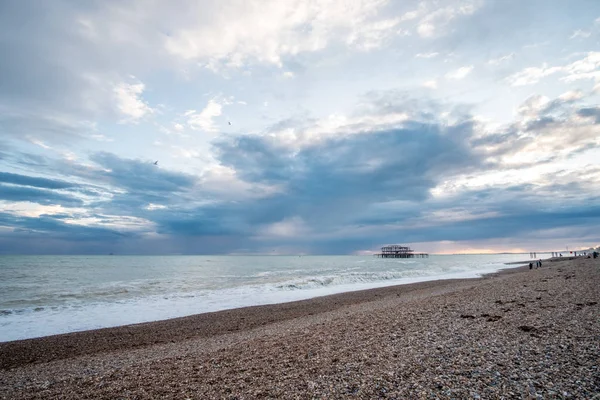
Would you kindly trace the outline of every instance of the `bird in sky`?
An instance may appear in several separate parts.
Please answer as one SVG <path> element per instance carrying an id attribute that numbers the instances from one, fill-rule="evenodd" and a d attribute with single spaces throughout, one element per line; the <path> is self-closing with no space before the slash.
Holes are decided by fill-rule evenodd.
<path id="1" fill-rule="evenodd" d="M 229 123 L 227 124 L 232 125 L 230 121 L 227 122 Z"/>
<path id="2" fill-rule="evenodd" d="M 158 160 L 153 163 L 154 165 L 158 165 Z"/>

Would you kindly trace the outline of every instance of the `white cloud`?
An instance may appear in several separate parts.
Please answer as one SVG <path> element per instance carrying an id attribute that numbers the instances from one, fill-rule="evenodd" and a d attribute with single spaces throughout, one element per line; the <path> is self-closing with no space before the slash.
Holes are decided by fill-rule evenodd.
<path id="1" fill-rule="evenodd" d="M 600 52 L 590 52 L 582 59 L 574 62 L 562 68 L 566 76 L 561 79 L 568 82 L 583 79 L 593 79 L 597 82 L 600 81 Z"/>
<path id="2" fill-rule="evenodd" d="M 422 85 L 424 87 L 432 89 L 436 89 L 437 87 L 437 82 L 434 78 L 433 80 L 429 80 L 424 82 Z"/>
<path id="3" fill-rule="evenodd" d="M 512 86 L 522 86 L 527 85 L 534 84 L 544 77 L 557 73 L 561 71 L 561 67 L 549 67 L 545 64 L 541 67 L 530 67 L 523 70 L 508 77 L 507 80 Z"/>
<path id="4" fill-rule="evenodd" d="M 509 83 L 513 86 L 520 86 L 534 84 L 544 77 L 554 74 L 561 73 L 566 75 L 560 78 L 562 81 L 569 82 L 584 79 L 592 79 L 599 83 L 600 79 L 600 52 L 588 52 L 584 58 L 563 66 L 548 67 L 546 63 L 541 67 L 530 67 L 525 69 L 506 78 Z"/>
<path id="5" fill-rule="evenodd" d="M 192 147 L 185 147 L 174 145 L 173 144 L 170 148 L 174 150 L 171 154 L 173 157 L 178 159 L 181 158 L 199 158 L 201 154 L 200 152 Z"/>
<path id="6" fill-rule="evenodd" d="M 447 79 L 458 80 L 464 79 L 467 75 L 469 75 L 474 68 L 471 64 L 470 66 L 468 66 L 462 67 L 454 71 L 448 72 L 445 76 Z"/>
<path id="7" fill-rule="evenodd" d="M 511 60 L 515 57 L 515 53 L 510 53 L 510 54 L 493 59 L 490 59 L 487 63 L 490 65 L 498 65 L 507 61 Z"/>
<path id="8" fill-rule="evenodd" d="M 123 83 L 116 84 L 113 90 L 115 97 L 116 97 L 117 107 L 121 114 L 127 117 L 127 121 L 135 122 L 154 111 L 150 106 L 141 99 L 141 96 L 145 88 L 144 84 L 140 82 L 131 84 Z"/>
<path id="9" fill-rule="evenodd" d="M 167 206 L 158 204 L 150 203 L 144 208 L 150 211 L 165 209 L 167 208 Z"/>
<path id="10" fill-rule="evenodd" d="M 115 140 L 102 134 L 91 134 L 90 137 L 91 138 L 98 141 L 103 142 L 112 142 Z"/>
<path id="11" fill-rule="evenodd" d="M 185 60 L 194 60 L 214 70 L 224 67 L 240 67 L 251 61 L 282 66 L 282 57 L 321 50 L 333 42 L 344 42 L 351 46 L 366 49 L 377 47 L 381 41 L 395 33 L 399 20 L 382 18 L 378 15 L 382 7 L 386 4 L 386 0 L 357 0 L 350 3 L 344 0 L 325 0 L 317 2 L 306 0 L 270 0 L 248 1 L 226 4 L 215 7 L 196 8 L 188 11 L 193 16 L 198 16 L 194 20 L 171 33 L 165 40 L 165 47 L 168 53 Z"/>
<path id="12" fill-rule="evenodd" d="M 524 118 L 531 119 L 539 117 L 539 113 L 550 103 L 550 99 L 548 97 L 539 95 L 535 95 L 528 98 L 519 106 L 518 110 L 518 114 Z"/>
<path id="13" fill-rule="evenodd" d="M 435 31 L 435 27 L 433 24 L 429 23 L 421 23 L 420 25 L 419 23 L 417 30 L 418 34 L 422 37 L 431 37 L 433 36 Z"/>
<path id="14" fill-rule="evenodd" d="M 155 231 L 155 223 L 149 220 L 139 217 L 119 215 L 96 214 L 92 216 L 80 215 L 75 215 L 69 218 L 62 219 L 63 222 L 67 224 L 92 227 L 108 228 L 120 231 L 134 232 Z"/>
<path id="15" fill-rule="evenodd" d="M 573 33 L 570 37 L 570 39 L 583 38 L 589 38 L 591 35 L 591 31 L 577 30 L 573 32 Z"/>
<path id="16" fill-rule="evenodd" d="M 289 71 L 286 71 L 282 74 L 284 78 L 286 78 L 290 79 L 294 78 L 295 74 L 293 72 Z"/>
<path id="17" fill-rule="evenodd" d="M 457 4 L 439 8 L 438 3 L 431 3 L 431 7 L 438 7 L 438 8 L 424 16 L 419 22 L 417 29 L 419 35 L 424 38 L 429 38 L 441 34 L 445 26 L 458 17 L 472 15 L 482 5 L 482 1 L 476 0 L 469 1 L 465 0 L 457 2 Z"/>
<path id="18" fill-rule="evenodd" d="M 184 126 L 182 124 L 178 123 L 174 123 L 173 128 L 174 129 L 179 132 L 180 132 L 184 130 Z"/>
<path id="19" fill-rule="evenodd" d="M 406 36 L 407 32 L 402 30 L 394 29 L 401 21 L 401 18 L 397 18 L 393 19 L 390 19 L 378 21 L 371 23 L 366 23 L 354 29 L 347 39 L 347 44 L 361 50 L 366 51 L 378 48 L 389 38 L 397 34 L 402 34 Z"/>
<path id="20" fill-rule="evenodd" d="M 419 53 L 415 55 L 415 58 L 423 58 L 427 59 L 436 57 L 440 54 L 437 52 L 431 52 L 429 53 Z"/>
<path id="21" fill-rule="evenodd" d="M 40 217 L 42 215 L 47 215 L 66 214 L 71 215 L 74 213 L 84 213 L 86 210 L 82 208 L 67 208 L 60 205 L 43 205 L 27 201 L 14 202 L 0 201 L 0 208 L 5 212 L 15 215 L 34 218 Z"/>
<path id="22" fill-rule="evenodd" d="M 368 112 L 364 114 L 355 116 L 348 116 L 340 114 L 332 114 L 322 119 L 314 120 L 309 123 L 295 127 L 288 127 L 267 132 L 265 135 L 277 146 L 294 149 L 300 149 L 316 145 L 333 137 L 339 138 L 344 135 L 350 135 L 402 126 L 410 117 L 408 113 L 403 111 L 393 111 L 385 114 Z"/>
<path id="23" fill-rule="evenodd" d="M 52 147 L 46 144 L 42 141 L 41 140 L 29 137 L 28 136 L 28 141 L 36 145 L 48 150 L 48 149 L 52 149 Z"/>
<path id="24" fill-rule="evenodd" d="M 283 220 L 266 226 L 261 229 L 260 233 L 262 236 L 273 237 L 280 237 L 287 238 L 292 237 L 303 236 L 309 233 L 309 230 L 302 218 L 296 216 L 296 217 L 289 218 L 283 219 Z"/>
<path id="25" fill-rule="evenodd" d="M 580 91 L 576 90 L 572 90 L 562 94 L 557 98 L 560 100 L 566 102 L 570 102 L 579 100 L 583 98 L 583 93 Z"/>
<path id="26" fill-rule="evenodd" d="M 235 169 L 221 164 L 214 160 L 202 171 L 200 178 L 200 185 L 203 191 L 207 191 L 219 195 L 220 198 L 231 199 L 238 201 L 242 198 L 264 198 L 283 191 L 283 188 L 278 185 L 269 185 L 257 182 L 246 182 L 239 177 Z"/>
<path id="27" fill-rule="evenodd" d="M 423 213 L 417 220 L 422 224 L 429 221 L 444 222 L 444 223 L 451 222 L 468 221 L 480 219 L 497 217 L 501 214 L 496 211 L 479 210 L 459 208 L 450 208 L 442 210 L 437 210 Z"/>
<path id="28" fill-rule="evenodd" d="M 198 130 L 202 130 L 206 132 L 213 132 L 217 130 L 217 128 L 214 123 L 213 118 L 220 116 L 222 113 L 222 105 L 215 100 L 216 99 L 211 99 L 203 110 L 199 114 L 194 110 L 187 111 L 184 115 L 188 117 L 187 122 L 191 129 Z"/>
<path id="29" fill-rule="evenodd" d="M 401 21 L 407 21 L 416 19 L 419 15 L 419 11 L 415 10 L 411 11 L 410 11 L 403 14 L 400 18 Z"/>

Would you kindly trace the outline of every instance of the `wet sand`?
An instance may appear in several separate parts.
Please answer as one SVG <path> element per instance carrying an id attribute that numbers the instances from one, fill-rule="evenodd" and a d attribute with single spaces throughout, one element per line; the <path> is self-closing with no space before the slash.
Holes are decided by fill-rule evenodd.
<path id="1" fill-rule="evenodd" d="M 290 303 L 236 309 L 169 320 L 5 343 L 0 343 L 0 398 L 179 398 L 554 398 L 591 398 L 600 393 L 600 259 L 576 259 L 544 263 L 543 269 L 514 268 L 479 279 L 435 281 L 340 294 Z"/>

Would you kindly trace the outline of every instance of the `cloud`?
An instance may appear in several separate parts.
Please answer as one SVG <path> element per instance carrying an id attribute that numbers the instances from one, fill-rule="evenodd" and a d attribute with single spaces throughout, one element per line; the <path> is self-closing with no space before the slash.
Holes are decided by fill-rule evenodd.
<path id="1" fill-rule="evenodd" d="M 566 76 L 560 78 L 566 82 L 571 82 L 583 79 L 592 79 L 599 83 L 600 79 L 600 52 L 588 52 L 586 56 L 582 59 L 574 62 L 563 67 L 562 70 Z"/>
<path id="2" fill-rule="evenodd" d="M 397 25 L 403 20 L 400 18 L 394 18 L 364 24 L 354 29 L 347 38 L 347 43 L 352 46 L 362 51 L 367 51 L 379 48 L 388 39 L 396 35 L 409 35 L 409 31 L 404 31 L 400 29 L 396 29 Z"/>
<path id="3" fill-rule="evenodd" d="M 16 228 L 7 235 L 0 234 L 0 243 L 12 243 L 14 249 L 20 252 L 31 253 L 37 253 L 37 249 L 45 240 L 60 239 L 60 245 L 64 248 L 65 244 L 74 243 L 75 245 L 69 252 L 72 254 L 82 254 L 78 243 L 88 241 L 102 243 L 103 252 L 107 251 L 105 246 L 132 235 L 130 233 L 117 231 L 111 228 L 100 227 L 66 223 L 60 218 L 45 216 L 34 217 L 36 218 L 17 216 L 0 212 L 0 226 L 11 226 Z M 25 238 L 30 243 L 35 240 L 37 246 L 29 247 L 29 249 L 21 243 Z M 62 252 L 57 248 L 48 248 L 45 254 L 54 254 Z M 6 244 L 0 248 L 6 249 Z"/>
<path id="4" fill-rule="evenodd" d="M 437 87 L 437 82 L 434 78 L 433 80 L 430 80 L 423 82 L 422 86 L 431 89 L 436 89 Z"/>
<path id="5" fill-rule="evenodd" d="M 302 237 L 310 233 L 301 217 L 292 217 L 290 218 L 286 218 L 281 221 L 275 222 L 267 225 L 259 230 L 259 236 L 267 238 L 280 237 L 287 238 Z"/>
<path id="6" fill-rule="evenodd" d="M 431 52 L 429 53 L 419 53 L 415 55 L 415 58 L 423 58 L 427 59 L 436 57 L 440 54 L 437 52 Z"/>
<path id="7" fill-rule="evenodd" d="M 211 99 L 202 111 L 198 113 L 194 110 L 186 112 L 188 126 L 192 129 L 197 130 L 201 130 L 205 132 L 213 132 L 218 131 L 213 119 L 221 115 L 222 113 L 222 105 L 215 99 Z"/>
<path id="8" fill-rule="evenodd" d="M 118 68 L 135 58 L 139 61 L 138 52 L 131 49 L 127 52 L 106 39 L 91 44 L 86 36 L 82 36 L 76 21 L 84 14 L 98 8 L 60 1 L 37 6 L 23 3 L 4 4 L 0 19 L 0 24 L 5 32 L 12 32 L 11 38 L 0 42 L 0 52 L 11 55 L 0 65 L 0 85 L 3 89 L 0 94 L 0 128 L 3 134 L 11 135 L 22 139 L 26 135 L 42 139 L 46 142 L 63 143 L 76 139 L 80 140 L 93 130 L 92 121 L 102 117 L 114 117 L 116 96 L 112 83 L 118 80 Z M 24 20 L 28 21 L 27 26 L 23 25 Z"/>
<path id="9" fill-rule="evenodd" d="M 516 55 L 515 53 L 511 53 L 497 58 L 488 60 L 487 64 L 491 65 L 496 66 L 514 59 Z"/>
<path id="10" fill-rule="evenodd" d="M 456 80 L 460 80 L 463 79 L 471 73 L 474 67 L 472 65 L 468 66 L 461 67 L 454 71 L 449 72 L 445 75 L 446 79 Z"/>
<path id="11" fill-rule="evenodd" d="M 438 174 L 446 173 L 455 168 L 468 168 L 478 164 L 477 156 L 461 143 L 461 138 L 470 135 L 472 127 L 468 122 L 447 128 L 408 121 L 403 128 L 384 130 L 364 131 L 351 135 L 332 137 L 309 147 L 301 148 L 284 148 L 278 145 L 277 137 L 249 136 L 221 142 L 218 146 L 218 157 L 221 162 L 237 171 L 242 179 L 254 182 L 285 185 L 287 196 L 297 195 L 300 201 L 307 196 L 322 205 L 330 199 L 347 198 L 362 199 L 394 193 L 397 198 L 420 199 L 428 197 L 428 190 L 438 178 Z M 391 171 L 404 171 L 401 175 Z"/>
<path id="12" fill-rule="evenodd" d="M 541 67 L 529 67 L 506 78 L 507 81 L 513 86 L 521 86 L 534 84 L 538 82 L 543 78 L 551 75 L 560 73 L 564 75 L 560 79 L 566 82 L 571 82 L 584 79 L 592 79 L 597 82 L 600 81 L 600 52 L 588 52 L 585 57 L 572 63 L 562 66 L 549 67 L 546 63 Z"/>
<path id="13" fill-rule="evenodd" d="M 4 172 L 0 172 L 0 182 L 4 183 L 41 188 L 46 189 L 64 189 L 68 188 L 77 187 L 77 185 L 73 183 L 54 179 L 48 179 Z"/>
<path id="14" fill-rule="evenodd" d="M 582 113 L 586 114 L 587 107 L 578 104 L 582 98 L 579 92 L 564 94 L 553 100 L 539 95 L 529 97 L 518 109 L 519 119 L 501 131 L 480 137 L 475 143 L 481 143 L 495 156 L 503 155 L 506 160 L 525 160 L 535 158 L 536 162 L 540 164 L 543 160 L 556 162 L 556 157 L 571 155 L 591 146 L 596 146 L 600 145 L 598 137 L 600 127 L 589 121 L 581 120 Z"/>
<path id="15" fill-rule="evenodd" d="M 119 83 L 114 87 L 114 91 L 119 112 L 126 117 L 126 121 L 134 122 L 135 123 L 147 115 L 153 113 L 154 111 L 150 106 L 141 99 L 141 96 L 145 88 L 144 84 L 140 82 L 131 84 L 125 83 Z"/>
<path id="16" fill-rule="evenodd" d="M 53 148 L 47 143 L 69 143 L 75 140 L 82 140 L 86 135 L 93 134 L 94 130 L 94 125 L 90 121 L 84 120 L 78 120 L 69 116 L 63 115 L 59 112 L 46 114 L 45 112 L 39 113 L 31 112 L 26 109 L 17 111 L 9 108 L 3 108 L 0 104 L 0 110 L 5 111 L 0 113 L 0 129 L 3 135 L 22 140 L 26 140 L 46 149 Z"/>
<path id="17" fill-rule="evenodd" d="M 139 160 L 124 159 L 110 153 L 104 152 L 100 152 L 93 155 L 89 158 L 103 168 L 95 171 L 92 176 L 95 180 L 112 185 L 117 188 L 121 188 L 126 190 L 145 193 L 175 193 L 192 187 L 196 181 L 192 176 L 182 173 L 166 171 L 150 162 L 146 162 Z"/>
<path id="18" fill-rule="evenodd" d="M 194 23 L 184 24 L 165 39 L 165 48 L 171 54 L 185 60 L 195 60 L 214 70 L 224 67 L 239 67 L 251 62 L 256 62 L 281 66 L 283 57 L 297 55 L 301 53 L 320 51 L 331 43 L 342 42 L 365 49 L 375 47 L 389 35 L 393 33 L 398 21 L 380 18 L 378 15 L 385 2 L 380 0 L 359 0 L 350 5 L 340 0 L 328 0 L 316 3 L 305 1 L 286 1 L 249 1 L 223 6 L 193 7 L 187 11 L 191 16 L 196 16 Z"/>
<path id="19" fill-rule="evenodd" d="M 537 67 L 530 67 L 508 77 L 507 80 L 512 86 L 520 86 L 529 85 L 537 83 L 541 79 L 547 76 L 560 72 L 562 69 L 559 67 L 547 67 L 547 64 L 539 68 Z"/>
<path id="20" fill-rule="evenodd" d="M 419 25 L 417 29 L 418 34 L 422 37 L 430 37 L 434 35 L 435 30 L 435 26 L 430 23 L 424 22 L 420 24 Z"/>
<path id="21" fill-rule="evenodd" d="M 80 206 L 84 203 L 80 200 L 70 195 L 48 190 L 24 186 L 9 185 L 5 184 L 0 184 L 0 199 L 16 202 L 17 201 L 29 201 L 35 203 L 46 205 Z"/>
<path id="22" fill-rule="evenodd" d="M 579 29 L 579 30 L 574 31 L 572 35 L 568 38 L 570 39 L 583 38 L 583 39 L 588 38 L 590 37 L 592 33 L 590 31 L 586 31 L 582 30 Z"/>
<path id="23" fill-rule="evenodd" d="M 169 171 L 140 160 L 127 159 L 108 153 L 94 153 L 90 158 L 94 169 L 69 168 L 69 174 L 79 180 L 89 179 L 104 188 L 92 198 L 94 211 L 76 201 L 69 203 L 68 184 L 13 174 L 3 175 L 5 182 L 54 187 L 65 197 L 44 203 L 52 191 L 11 195 L 10 201 L 32 201 L 40 204 L 62 204 L 62 208 L 47 209 L 37 224 L 24 214 L 5 216 L 5 226 L 23 230 L 12 238 L 45 232 L 46 240 L 60 240 L 60 249 L 69 248 L 68 235 L 82 233 L 81 248 L 109 252 L 118 242 L 121 250 L 133 251 L 153 242 L 152 251 L 198 252 L 269 251 L 275 248 L 314 253 L 348 253 L 360 248 L 371 248 L 400 236 L 404 242 L 442 240 L 465 241 L 524 235 L 534 229 L 566 228 L 584 230 L 594 221 L 594 195 L 600 187 L 600 170 L 579 165 L 578 172 L 539 171 L 548 156 L 563 161 L 592 145 L 599 146 L 595 108 L 579 105 L 585 99 L 580 92 L 570 92 L 553 99 L 535 95 L 520 107 L 517 121 L 490 133 L 470 115 L 440 104 L 389 91 L 367 95 L 357 114 L 320 120 L 308 118 L 282 121 L 258 134 L 221 137 L 214 143 L 214 167 L 195 176 Z M 60 166 L 46 163 L 47 171 L 56 171 Z M 0 246 L 8 241 L 0 234 Z M 569 208 L 561 207 L 568 197 Z"/>
<path id="24" fill-rule="evenodd" d="M 588 108 L 582 108 L 578 111 L 578 115 L 585 118 L 594 118 L 596 124 L 600 124 L 600 107 L 590 107 Z"/>
<path id="25" fill-rule="evenodd" d="M 430 38 L 442 33 L 445 27 L 453 20 L 457 18 L 474 14 L 481 6 L 483 2 L 475 0 L 476 1 L 459 1 L 455 4 L 439 8 L 436 2 L 424 7 L 426 9 L 430 6 L 434 11 L 427 10 L 424 15 L 420 20 L 417 27 L 417 31 L 420 36 L 424 38 Z"/>

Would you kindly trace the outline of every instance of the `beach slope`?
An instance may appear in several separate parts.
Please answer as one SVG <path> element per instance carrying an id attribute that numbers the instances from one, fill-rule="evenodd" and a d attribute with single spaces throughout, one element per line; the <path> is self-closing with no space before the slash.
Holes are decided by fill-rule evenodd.
<path id="1" fill-rule="evenodd" d="M 0 398 L 48 399 L 119 398 L 238 398 L 593 398 L 600 393 L 600 259 L 578 259 L 545 264 L 541 269 L 516 268 L 479 279 L 429 282 L 341 294 L 298 302 L 225 311 L 165 321 L 12 342 L 0 343 Z"/>

